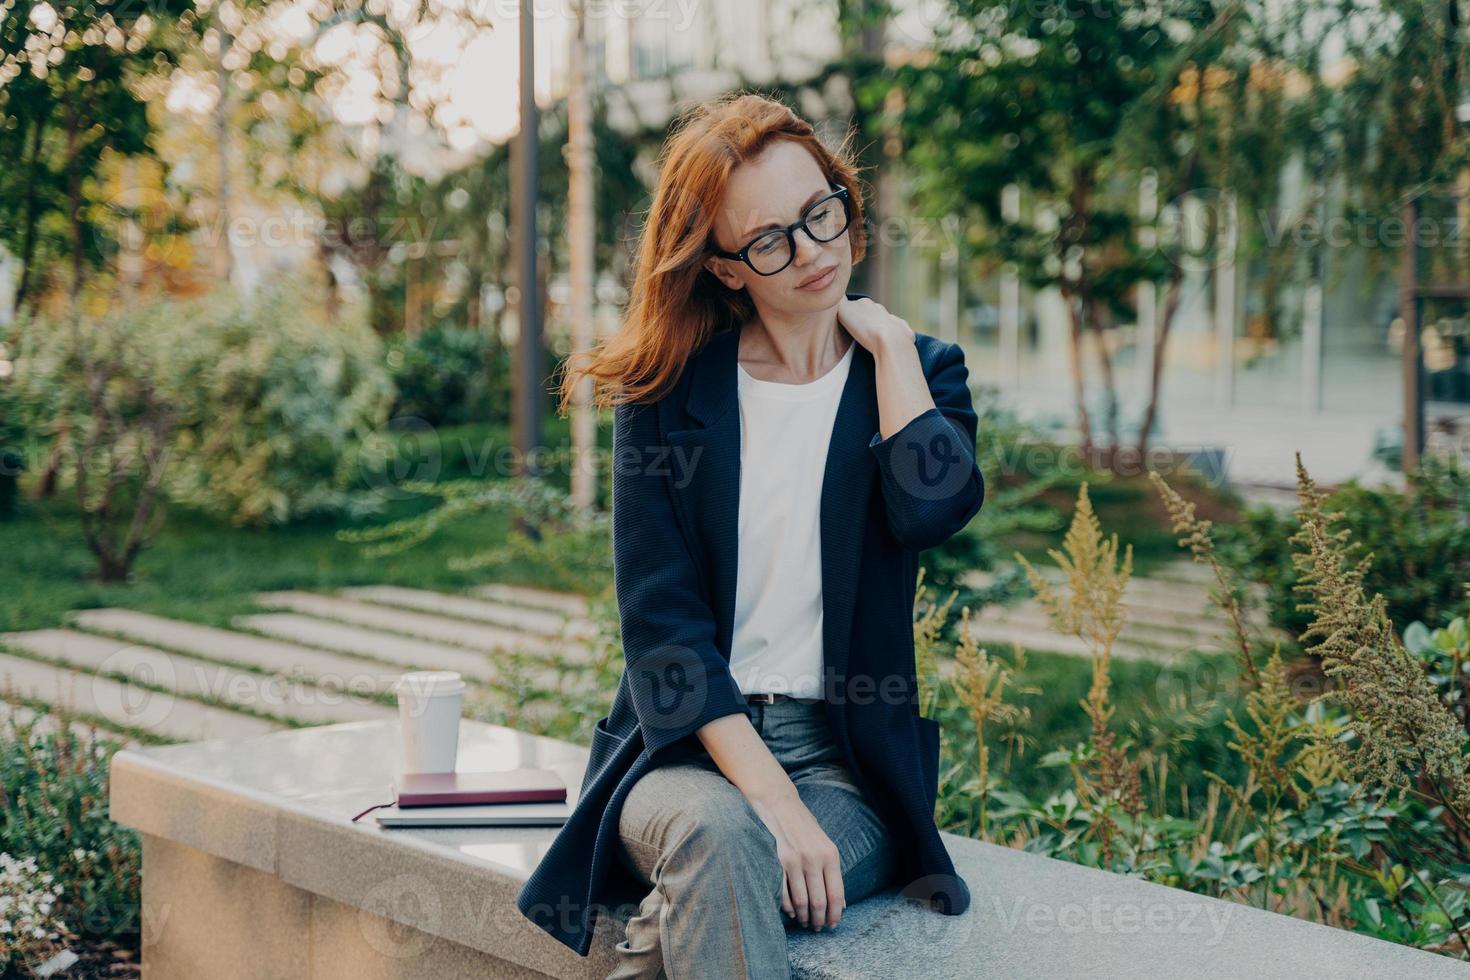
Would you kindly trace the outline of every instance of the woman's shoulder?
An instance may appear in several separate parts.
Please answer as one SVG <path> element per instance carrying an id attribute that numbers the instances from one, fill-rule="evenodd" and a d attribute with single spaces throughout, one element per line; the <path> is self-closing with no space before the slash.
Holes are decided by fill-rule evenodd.
<path id="1" fill-rule="evenodd" d="M 674 373 L 672 380 L 666 383 L 658 393 L 641 397 L 636 400 L 623 400 L 616 405 L 615 412 L 620 415 L 637 416 L 651 422 L 675 407 L 683 405 L 687 399 L 691 383 L 698 365 L 716 343 L 732 331 L 725 331 L 692 351 Z"/>
<path id="2" fill-rule="evenodd" d="M 915 331 L 914 341 L 926 377 L 932 377 L 939 366 L 951 360 L 963 358 L 963 351 L 959 345 L 930 334 Z"/>

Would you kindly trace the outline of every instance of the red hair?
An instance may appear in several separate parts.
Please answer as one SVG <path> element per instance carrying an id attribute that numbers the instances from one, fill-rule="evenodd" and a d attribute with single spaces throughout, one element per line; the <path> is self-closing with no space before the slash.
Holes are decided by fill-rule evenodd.
<path id="1" fill-rule="evenodd" d="M 729 176 L 740 163 L 757 157 L 776 140 L 787 140 L 806 147 L 831 183 L 847 188 L 853 214 L 848 230 L 854 266 L 866 252 L 865 224 L 857 167 L 848 152 L 852 131 L 835 152 L 824 145 L 811 125 L 774 98 L 752 93 L 736 93 L 698 104 L 679 118 L 658 156 L 659 175 L 648 219 L 641 231 L 634 279 L 620 329 L 591 350 L 572 354 L 562 377 L 559 411 L 565 415 L 581 377 L 594 378 L 593 404 L 598 407 L 657 399 L 676 381 L 690 355 L 715 336 L 752 320 L 756 311 L 746 291 L 726 288 L 703 264 L 713 247 L 713 221 L 722 204 Z"/>

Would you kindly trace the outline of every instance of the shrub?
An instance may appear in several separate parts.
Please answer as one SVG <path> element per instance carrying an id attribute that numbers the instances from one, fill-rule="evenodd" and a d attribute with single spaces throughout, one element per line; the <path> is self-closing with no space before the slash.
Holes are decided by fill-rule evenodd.
<path id="1" fill-rule="evenodd" d="M 165 474 L 179 430 L 190 423 L 190 377 L 201 356 L 180 308 L 168 299 L 136 302 L 95 317 L 79 306 L 58 318 L 26 318 L 16 324 L 17 354 L 10 400 L 28 431 L 48 441 L 56 488 L 75 491 L 83 536 L 98 563 L 98 577 L 104 581 L 126 581 L 135 557 L 156 535 L 162 526 Z"/>
<path id="2" fill-rule="evenodd" d="M 84 534 L 104 581 L 125 581 L 136 556 L 162 528 L 164 500 L 188 503 L 239 526 L 283 522 L 313 514 L 367 514 L 381 511 L 382 496 L 359 487 L 360 445 L 382 427 L 393 393 L 377 339 L 356 314 L 326 324 L 297 279 L 282 279 L 243 299 L 227 288 L 200 299 L 145 298 L 95 314 L 80 305 L 56 320 L 34 318 L 20 324 L 14 389 L 9 396 L 29 430 L 48 439 L 61 486 L 75 487 Z"/>
<path id="3" fill-rule="evenodd" d="M 490 509 L 514 516 L 519 526 L 512 527 L 504 544 L 476 554 L 449 559 L 448 567 L 456 571 L 491 569 L 522 561 L 542 567 L 558 587 L 597 588 L 611 580 L 611 555 L 610 514 L 600 511 L 587 512 L 575 506 L 573 499 L 540 477 L 521 476 L 495 480 L 462 479 L 437 482 L 404 481 L 401 490 L 439 499 L 430 510 L 376 527 L 339 529 L 337 540 L 368 545 L 362 552 L 364 559 L 378 559 L 411 548 L 456 521 Z"/>
<path id="4" fill-rule="evenodd" d="M 1436 631 L 1420 625 L 1399 642 L 1385 620 L 1383 596 L 1366 597 L 1363 585 L 1364 560 L 1299 463 L 1298 530 L 1290 536 L 1301 609 L 1310 619 L 1298 641 L 1314 640 L 1331 686 L 1303 699 L 1278 648 L 1260 663 L 1242 615 L 1242 575 L 1217 558 L 1210 522 L 1196 518 L 1193 506 L 1154 474 L 1182 546 L 1213 570 L 1218 600 L 1234 625 L 1239 654 L 1235 703 L 1221 721 L 1197 726 L 1192 739 L 1227 744 L 1244 778 L 1226 778 L 1208 770 L 1202 810 L 1191 805 L 1187 786 L 1170 783 L 1178 758 L 1136 739 L 1113 739 L 1108 722 L 1109 650 L 1127 615 L 1122 599 L 1128 564 L 1118 565 L 1117 539 L 1104 540 L 1083 487 L 1064 553 L 1050 552 L 1065 574 L 1066 594 L 1037 588 L 1056 628 L 1089 641 L 1093 686 L 1083 707 L 1093 724 L 1090 740 L 1047 753 L 1040 765 L 1070 767 L 1076 784 L 1041 801 L 1017 790 L 1009 753 L 998 767 L 965 736 L 966 725 L 948 726 L 937 814 L 941 826 L 1025 849 L 1350 929 L 1462 958 L 1466 955 L 1465 919 L 1470 911 L 1470 770 L 1465 762 L 1467 633 L 1461 617 Z M 968 610 L 963 610 L 954 688 L 981 738 L 987 724 L 1026 725 L 1028 711 L 1012 704 L 1023 665 L 1000 662 L 970 640 Z"/>
<path id="5" fill-rule="evenodd" d="M 327 323 L 303 280 L 285 277 L 246 300 L 225 289 L 200 306 L 188 333 L 197 366 L 187 393 L 193 425 L 179 433 L 177 466 L 170 471 L 169 494 L 239 526 L 282 523 L 309 516 L 360 516 L 381 511 L 381 496 L 358 489 L 361 444 L 383 430 L 394 394 L 380 342 L 356 308 Z"/>
<path id="6" fill-rule="evenodd" d="M 495 410 L 491 400 L 491 365 L 487 358 L 487 336 L 482 331 L 445 325 L 433 327 L 413 336 L 399 336 L 389 343 L 385 359 L 398 395 L 392 409 L 392 416 L 413 416 L 433 426 L 438 426 L 490 420 Z"/>
<path id="7" fill-rule="evenodd" d="M 135 947 L 140 929 L 141 848 L 137 833 L 112 821 L 108 813 L 110 759 L 120 745 L 91 731 L 85 740 L 72 730 L 73 716 L 63 708 L 55 717 L 61 723 L 42 733 L 34 721 L 0 723 L 0 853 L 26 856 L 26 860 L 8 870 L 11 877 L 45 887 L 49 899 L 36 898 L 34 914 L 49 913 L 53 936 L 33 936 L 37 943 L 28 953 L 54 952 L 55 940 L 113 939 Z M 19 898 L 10 907 L 14 913 L 29 900 Z"/>
<path id="8" fill-rule="evenodd" d="M 0 849 L 0 966 L 9 977 L 20 963 L 43 960 L 55 951 L 58 943 L 70 932 L 55 910 L 64 890 L 51 874 L 42 872 L 33 857 L 18 859 Z"/>
<path id="9" fill-rule="evenodd" d="M 1025 576 L 1017 564 L 1007 561 L 1002 542 L 1019 532 L 1051 532 L 1063 525 L 1061 513 L 1043 498 L 1047 491 L 1067 477 L 1056 453 L 1028 451 L 1041 442 L 1041 432 L 1021 420 L 1002 401 L 997 390 L 984 386 L 977 394 L 975 405 L 979 419 L 976 458 L 985 482 L 985 503 L 971 523 L 944 543 L 923 553 L 922 561 L 930 584 L 939 596 L 953 595 L 955 603 L 963 608 L 1004 602 L 1025 594 Z M 979 588 L 965 580 L 975 571 L 997 572 L 992 585 Z"/>
<path id="10" fill-rule="evenodd" d="M 1408 474 L 1406 489 L 1369 488 L 1350 480 L 1326 496 L 1323 507 L 1343 514 L 1341 526 L 1371 558 L 1362 583 L 1368 594 L 1382 593 L 1389 622 L 1402 627 L 1416 620 L 1435 624 L 1447 620 L 1459 604 L 1461 583 L 1470 578 L 1470 468 L 1453 457 L 1425 456 L 1419 469 Z M 1221 545 L 1239 556 L 1248 574 L 1268 586 L 1268 608 L 1272 622 L 1293 635 L 1301 634 L 1311 622 L 1310 613 L 1297 607 L 1298 570 L 1292 560 L 1291 537 L 1298 527 L 1292 516 L 1264 507 L 1247 508 L 1242 524 L 1221 534 Z"/>
<path id="11" fill-rule="evenodd" d="M 12 347 L 5 334 L 0 334 L 0 521 L 14 516 L 20 472 L 24 469 L 23 439 L 24 435 L 17 401 L 11 379 L 14 368 Z"/>

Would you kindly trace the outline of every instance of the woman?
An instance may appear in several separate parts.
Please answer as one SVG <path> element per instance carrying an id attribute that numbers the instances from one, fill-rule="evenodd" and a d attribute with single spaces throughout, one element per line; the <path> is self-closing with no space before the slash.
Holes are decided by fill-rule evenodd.
<path id="1" fill-rule="evenodd" d="M 845 906 L 891 884 L 949 914 L 964 913 L 970 900 L 934 825 L 939 726 L 918 714 L 912 626 L 918 551 L 941 543 L 968 523 L 982 505 L 985 487 L 974 457 L 976 422 L 960 347 L 917 333 L 870 299 L 845 294 L 852 267 L 866 252 L 856 168 L 784 105 L 746 93 L 698 106 L 666 144 L 623 330 L 563 379 L 564 407 L 582 375 L 604 383 L 597 401 L 614 404 L 612 545 L 626 667 L 609 714 L 595 725 L 589 765 L 575 809 L 517 898 L 522 913 L 582 956 L 590 949 L 596 913 L 615 903 L 633 913 L 617 943 L 615 976 L 786 976 L 786 927 L 835 928 Z"/>

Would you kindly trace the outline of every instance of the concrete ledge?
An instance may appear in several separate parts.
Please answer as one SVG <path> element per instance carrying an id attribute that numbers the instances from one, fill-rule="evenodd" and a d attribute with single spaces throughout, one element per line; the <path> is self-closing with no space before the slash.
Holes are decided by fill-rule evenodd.
<path id="1" fill-rule="evenodd" d="M 398 749 L 396 721 L 360 721 L 225 740 L 120 750 L 112 759 L 111 818 L 144 833 L 144 971 L 156 980 L 245 975 L 278 978 L 421 978 L 450 976 L 590 978 L 607 976 L 624 922 L 602 916 L 589 958 L 579 957 L 521 917 L 513 898 L 555 836 L 556 828 L 439 828 L 383 830 L 368 816 L 353 824 L 351 815 L 389 798 Z M 946 834 L 946 843 L 972 892 L 972 906 L 963 916 L 947 917 L 889 891 L 849 907 L 836 931 L 788 933 L 794 977 L 802 978 L 947 978 L 1176 977 L 1204 970 L 1216 977 L 1470 978 L 1470 965 L 1333 928 L 1012 849 Z M 583 747 L 467 720 L 462 725 L 459 766 L 466 769 L 535 765 L 557 769 L 575 797 L 588 754 Z"/>

